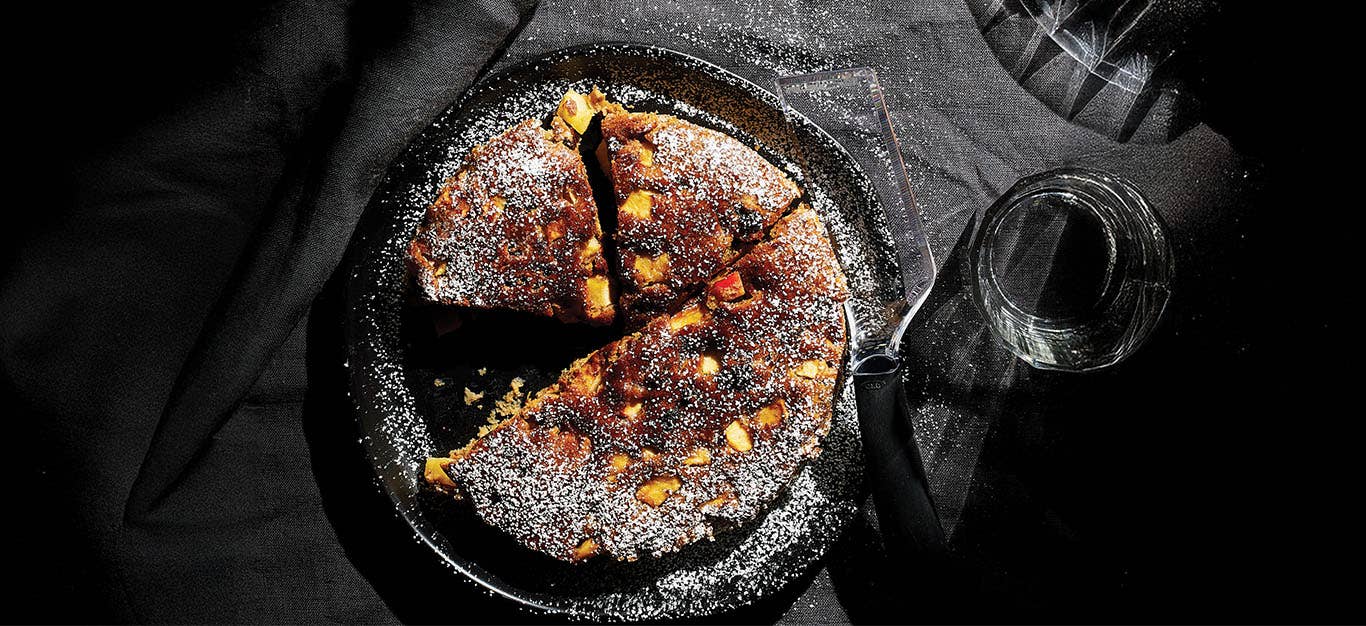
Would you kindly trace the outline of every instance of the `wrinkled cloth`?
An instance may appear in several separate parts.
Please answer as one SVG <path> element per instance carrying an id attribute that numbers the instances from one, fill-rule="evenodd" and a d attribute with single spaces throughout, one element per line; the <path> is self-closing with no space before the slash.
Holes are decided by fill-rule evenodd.
<path id="1" fill-rule="evenodd" d="M 955 550 L 975 583 L 960 605 L 946 606 L 885 584 L 873 514 L 862 515 L 824 563 L 791 588 L 718 621 L 914 621 L 922 619 L 1155 618 L 1178 606 L 1214 612 L 1246 589 L 1245 531 L 1229 534 L 1230 468 L 1211 446 L 1225 440 L 1241 405 L 1228 401 L 1248 371 L 1246 220 L 1259 191 L 1260 168 L 1209 127 L 1139 130 L 1171 142 L 1119 143 L 1056 115 L 1002 69 L 965 4 L 952 0 L 869 6 L 790 0 L 751 3 L 578 1 L 513 2 L 483 0 L 443 6 L 281 2 L 221 26 L 228 51 L 189 75 L 160 68 L 144 70 L 185 84 L 148 110 L 117 109 L 114 130 L 64 137 L 59 200 L 11 249 L 0 287 L 0 366 L 6 399 L 23 417 L 14 463 L 22 500 L 42 503 L 40 516 L 23 520 L 33 575 L 18 587 L 38 620 L 160 622 L 522 622 L 540 619 L 449 572 L 394 514 L 360 453 L 343 372 L 337 273 L 357 221 L 386 166 L 412 136 L 482 74 L 579 42 L 630 41 L 669 47 L 701 57 L 765 86 L 782 74 L 870 64 L 879 71 L 911 180 L 947 277 L 912 342 L 908 386 L 935 498 Z M 1006 355 L 974 317 L 955 264 L 968 220 L 1020 177 L 1065 164 L 1108 170 L 1136 182 L 1169 225 L 1177 259 L 1176 293 L 1163 324 L 1140 354 L 1107 372 L 1073 376 L 1035 371 Z M 52 114 L 93 115 L 69 101 Z M 171 44 L 198 51 L 192 35 L 176 35 Z M 113 80 L 94 77 L 101 93 L 117 94 Z"/>
<path id="2" fill-rule="evenodd" d="M 3 283 L 3 371 L 45 452 L 36 458 L 44 489 L 67 491 L 53 512 L 84 575 L 72 581 L 90 601 L 56 610 L 77 611 L 71 619 L 161 621 L 380 622 L 393 616 L 340 550 L 311 471 L 300 409 L 307 380 L 295 330 L 341 260 L 352 231 L 388 163 L 412 136 L 475 80 L 532 8 L 526 3 L 488 0 L 446 6 L 398 5 L 383 8 L 339 3 L 281 3 L 246 17 L 229 68 L 188 67 L 183 79 L 202 81 L 198 93 L 120 137 L 72 156 L 68 207 L 25 241 Z"/>

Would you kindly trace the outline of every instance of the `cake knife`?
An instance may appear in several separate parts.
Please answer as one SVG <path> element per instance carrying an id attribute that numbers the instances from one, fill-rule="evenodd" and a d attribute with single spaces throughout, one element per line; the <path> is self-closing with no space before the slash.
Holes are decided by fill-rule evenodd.
<path id="1" fill-rule="evenodd" d="M 880 530 L 889 551 L 897 556 L 921 561 L 922 570 L 942 564 L 949 551 L 936 513 L 901 383 L 901 342 L 915 315 L 926 301 L 938 271 L 907 176 L 876 72 L 871 68 L 863 67 L 781 77 L 776 84 L 786 113 L 799 112 L 835 138 L 861 166 L 875 190 L 898 255 L 902 289 L 884 295 L 878 311 L 860 314 L 847 302 L 845 306 L 853 344 L 850 368 L 854 378 L 859 418 Z M 877 143 L 863 150 L 858 144 L 871 138 Z"/>

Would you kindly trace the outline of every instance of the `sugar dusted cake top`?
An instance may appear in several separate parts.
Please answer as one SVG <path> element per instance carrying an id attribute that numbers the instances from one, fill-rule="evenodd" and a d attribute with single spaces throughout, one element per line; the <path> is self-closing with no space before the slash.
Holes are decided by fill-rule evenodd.
<path id="1" fill-rule="evenodd" d="M 577 135 L 557 116 L 548 131 L 532 119 L 516 125 L 472 151 L 456 174 L 440 189 L 408 251 L 419 298 L 426 302 L 475 308 L 512 310 L 554 317 L 567 322 L 611 323 L 615 314 L 597 210 L 584 164 L 577 153 Z"/>

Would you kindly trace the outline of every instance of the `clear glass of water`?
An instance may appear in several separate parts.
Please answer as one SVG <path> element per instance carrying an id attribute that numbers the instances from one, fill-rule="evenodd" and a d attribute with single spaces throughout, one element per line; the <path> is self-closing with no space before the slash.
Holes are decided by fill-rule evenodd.
<path id="1" fill-rule="evenodd" d="M 1036 368 L 1069 371 L 1090 371 L 1118 363 L 1136 350 L 1156 326 L 1169 299 L 1174 264 L 1164 225 L 1137 188 L 1126 180 L 1100 171 L 1070 168 L 1046 172 L 1019 180 L 1004 196 L 976 217 L 969 255 L 974 296 L 991 328 L 1012 352 Z"/>

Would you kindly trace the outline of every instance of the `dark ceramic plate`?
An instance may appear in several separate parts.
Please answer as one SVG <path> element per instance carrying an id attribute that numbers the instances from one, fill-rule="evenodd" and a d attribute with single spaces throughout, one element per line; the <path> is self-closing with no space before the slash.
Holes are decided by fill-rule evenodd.
<path id="1" fill-rule="evenodd" d="M 620 328 L 590 329 L 509 314 L 479 314 L 459 329 L 438 338 L 432 330 L 432 311 L 409 306 L 402 256 L 427 202 L 469 149 L 522 119 L 547 116 L 568 86 L 585 92 L 596 85 L 631 109 L 672 114 L 732 134 L 793 175 L 833 234 L 857 307 L 873 306 L 899 288 L 894 251 L 864 177 L 842 148 L 803 118 L 788 122 L 775 95 L 706 61 L 668 50 L 623 43 L 568 48 L 521 64 L 484 80 L 432 123 L 392 165 L 372 201 L 350 257 L 346 325 L 351 388 L 369 457 L 381 485 L 418 536 L 452 567 L 489 589 L 537 609 L 589 619 L 651 620 L 696 617 L 741 607 L 775 592 L 810 570 L 832 545 L 855 514 L 862 486 L 862 455 L 852 389 L 845 380 L 837 394 L 833 424 L 820 457 L 805 467 L 764 517 L 664 558 L 625 563 L 596 559 L 572 566 L 524 549 L 456 504 L 431 497 L 418 488 L 423 459 L 466 444 L 516 377 L 530 393 L 549 383 L 574 359 L 620 335 Z M 465 388 L 485 395 L 471 406 L 465 403 Z"/>

